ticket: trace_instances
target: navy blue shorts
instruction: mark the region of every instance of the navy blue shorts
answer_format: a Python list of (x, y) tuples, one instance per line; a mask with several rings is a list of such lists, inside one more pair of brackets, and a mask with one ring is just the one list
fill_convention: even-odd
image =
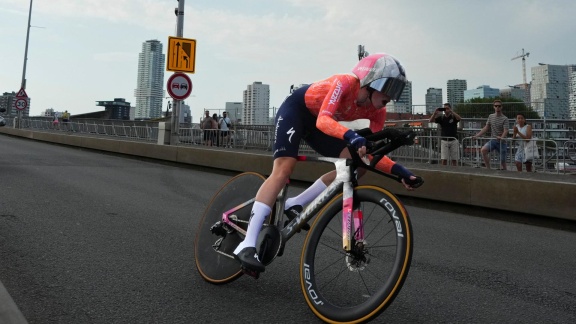
[(317, 117), (312, 114), (305, 105), (305, 93), (309, 86), (307, 85), (296, 90), (283, 102), (278, 111), (275, 120), (275, 139), (273, 147), (273, 154), (274, 158), (283, 157), (297, 157), (300, 144), (300, 140), (304, 140), (310, 147), (320, 154), (327, 157), (338, 157), (347, 144), (345, 140), (333, 137), (326, 134), (316, 128), (316, 123)]

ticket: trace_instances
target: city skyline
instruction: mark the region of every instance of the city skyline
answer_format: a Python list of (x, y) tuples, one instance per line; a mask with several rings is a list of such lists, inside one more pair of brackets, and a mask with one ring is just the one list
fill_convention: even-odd
[[(356, 45), (363, 44), (368, 52), (388, 52), (398, 57), (406, 67), (408, 78), (412, 83), (412, 104), (424, 106), (427, 88), (441, 88), (446, 99), (446, 81), (453, 79), (467, 80), (469, 90), (484, 85), (502, 89), (522, 82), (522, 60), (512, 60), (523, 48), (531, 53), (526, 62), (527, 73), (540, 62), (558, 65), (576, 63), (576, 46), (570, 40), (575, 29), (571, 16), (576, 4), (562, 1), (490, 1), (463, 4), (451, 1), (427, 2), (418, 4), (365, 1), (362, 5), (370, 8), (359, 13), (355, 4), (347, 1), (305, 1), (293, 0), (270, 3), (265, 1), (234, 2), (186, 1), (183, 37), (197, 39), (196, 74), (190, 74), (193, 84), (192, 96), (186, 100), (195, 118), (200, 117), (203, 109), (223, 109), (226, 102), (242, 102), (242, 94), (247, 85), (258, 82), (270, 85), (270, 107), (278, 107), (289, 92), (290, 85), (314, 82), (336, 73), (348, 73), (357, 61)], [(58, 111), (68, 110), (75, 114), (98, 110), (95, 101), (123, 98), (130, 102), (137, 102), (133, 96), (138, 54), (143, 41), (157, 38), (163, 45), (175, 31), (174, 0), (143, 3), (133, 0), (120, 2), (105, 0), (94, 3), (80, 3), (68, 0), (56, 0), (49, 3), (35, 2), (32, 12), (26, 91), (32, 99), (31, 115), (38, 115), (50, 107)], [(23, 55), (29, 5), (28, 1), (0, 0), (0, 34), (3, 44), (11, 46), (1, 54), (0, 92), (19, 91), (22, 74)], [(165, 80), (173, 73), (165, 72)]]

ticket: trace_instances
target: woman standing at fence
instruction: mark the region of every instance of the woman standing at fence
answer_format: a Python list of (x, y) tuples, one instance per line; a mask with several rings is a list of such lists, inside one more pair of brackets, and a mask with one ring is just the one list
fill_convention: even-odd
[(52, 122), (54, 129), (59, 129), (59, 120), (58, 115), (56, 112), (53, 117), (53, 121)]
[(532, 164), (533, 156), (526, 156), (525, 148), (527, 143), (531, 143), (532, 135), (532, 128), (530, 124), (526, 124), (526, 120), (524, 114), (518, 114), (516, 118), (517, 123), (514, 127), (513, 134), (513, 139), (519, 138), (518, 142), (517, 151), (515, 155), (515, 162), (517, 171), (522, 172), (522, 163), (524, 162), (526, 165), (526, 172), (532, 172)]

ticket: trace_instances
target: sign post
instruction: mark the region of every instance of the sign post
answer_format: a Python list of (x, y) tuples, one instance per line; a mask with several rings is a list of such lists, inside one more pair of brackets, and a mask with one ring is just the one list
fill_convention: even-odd
[[(189, 64), (191, 60), (194, 57), (191, 46), (188, 52), (184, 51), (184, 47), (176, 48), (183, 52), (172, 53), (170, 47), (170, 42), (169, 40), (168, 64), (169, 66), (171, 62), (173, 66), (175, 64), (179, 67), (182, 66), (194, 69), (194, 63)], [(179, 142), (180, 115), (181, 99), (176, 99), (173, 95), (173, 108), (171, 118), (171, 128), (170, 145), (177, 145)], [(178, 7), (176, 11), (177, 19), (176, 37), (183, 38), (184, 12), (184, 8), (185, 0), (178, 0)], [(172, 57), (179, 64), (173, 63), (170, 57), (170, 53), (178, 55)], [(191, 92), (192, 85), (189, 81), (189, 89)], [(175, 96), (182, 95), (179, 90)], [(193, 48), (195, 52), (195, 41)], [(184, 59), (186, 55), (186, 61)]]

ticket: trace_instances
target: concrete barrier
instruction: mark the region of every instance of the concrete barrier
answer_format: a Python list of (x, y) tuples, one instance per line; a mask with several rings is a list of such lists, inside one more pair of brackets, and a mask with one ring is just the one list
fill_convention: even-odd
[[(576, 198), (576, 177), (570, 175), (501, 171), (480, 169), (468, 167), (447, 167), (435, 165), (413, 164), (404, 164), (416, 173), (424, 177), (426, 183), (417, 190), (409, 192), (396, 182), (374, 174), (368, 174), (361, 182), (379, 185), (388, 189), (396, 194), (446, 202), (485, 207), (551, 217), (576, 220), (573, 203)], [(98, 150), (174, 162), (242, 172), (251, 171), (269, 175), (272, 165), (272, 158), (270, 152), (264, 152), (200, 147), (159, 145), (152, 143), (129, 141), (97, 137), (79, 136), (68, 133), (60, 133), (38, 132), (4, 127), (0, 129), (1, 133), (37, 140)], [(318, 162), (307, 162), (298, 164), (293, 175), (294, 180), (311, 182), (324, 173), (332, 169), (332, 165)]]

